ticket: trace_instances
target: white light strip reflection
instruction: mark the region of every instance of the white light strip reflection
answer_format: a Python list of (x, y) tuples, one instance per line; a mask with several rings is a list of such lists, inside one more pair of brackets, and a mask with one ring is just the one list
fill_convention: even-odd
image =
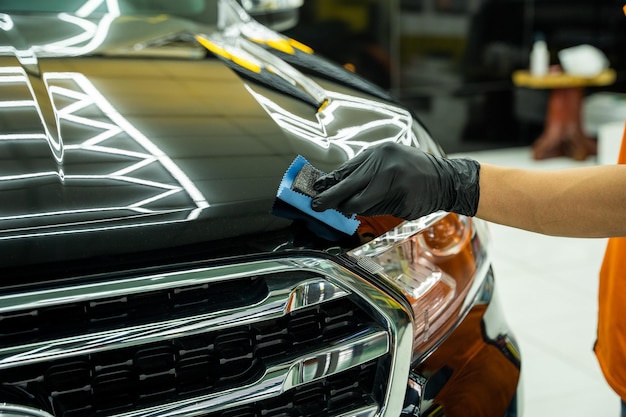
[(14, 28), (14, 24), (10, 16), (4, 13), (0, 13), (0, 30), (6, 31), (10, 31)]
[[(76, 26), (80, 32), (76, 35), (46, 44), (34, 45), (30, 50), (22, 50), (6, 45), (0, 46), (0, 55), (19, 56), (20, 61), (37, 65), (36, 55), (66, 55), (73, 56), (86, 54), (93, 51), (101, 45), (108, 35), (113, 21), (120, 16), (120, 8), (117, 0), (110, 0), (106, 2), (107, 9), (96, 14), (96, 9), (103, 4), (104, 0), (98, 0), (87, 2), (76, 14), (60, 13), (57, 16), (59, 20)], [(0, 13), (0, 30), (13, 30), (13, 22), (8, 15)], [(95, 18), (90, 20), (89, 16)]]
[(100, 93), (82, 74), (54, 73), (48, 73), (47, 77), (58, 79), (73, 79), (81, 88), (108, 117), (127, 134), (132, 137), (135, 141), (148, 151), (180, 182), (182, 186), (195, 202), (199, 208), (204, 208), (209, 207), (209, 204), (200, 192), (184, 173), (170, 158), (124, 118)]
[(23, 72), (21, 68), (17, 67), (0, 67), (0, 74), (11, 74), (20, 75), (22, 78), (23, 80)]
[[(254, 91), (250, 86), (245, 85), (249, 91), (279, 126), (295, 135), (324, 149), (328, 149), (332, 145), (341, 148), (350, 159), (369, 146), (384, 142), (391, 141), (420, 148), (419, 142), (412, 129), (413, 119), (409, 112), (399, 107), (351, 96), (328, 91), (326, 95), (329, 104), (316, 114), (317, 122), (305, 119), (290, 112), (265, 96)], [(376, 117), (369, 117), (370, 122), (351, 126), (332, 127), (332, 123), (337, 119), (337, 113), (352, 110), (360, 111), (364, 113), (375, 113)], [(360, 139), (366, 134), (380, 128), (396, 131), (392, 135), (376, 137), (376, 139)]]
[(90, 15), (96, 11), (99, 7), (105, 4), (110, 14), (120, 15), (120, 10), (118, 0), (88, 0), (80, 9), (76, 11), (76, 15), (82, 17), (86, 17)]
[[(37, 98), (32, 84), (23, 67), (4, 67), (0, 73), (0, 85), (3, 87), (8, 84), (21, 84), (25, 86), (33, 99), (29, 100), (0, 101), (0, 108), (4, 109), (32, 107), (39, 117), (44, 134), (16, 134), (0, 135), (0, 141), (34, 139), (39, 140), (43, 139), (47, 142), (57, 162), (62, 164), (64, 148), (60, 138), (60, 131), (57, 131), (55, 136), (50, 133), (49, 126), (40, 108), (36, 103)], [(35, 82), (39, 84), (42, 89), (45, 81), (35, 77)], [(54, 114), (56, 125), (58, 128), (58, 115)], [(21, 59), (20, 59), (21, 64), (26, 64)], [(39, 98), (45, 100), (49, 97), (41, 98)]]
[(47, 136), (43, 134), (3, 134), (5, 135), (0, 135), (0, 141), (6, 141), (27, 140), (41, 140), (45, 141), (47, 140)]
[[(42, 171), (44, 172), (31, 173), (27, 174), (11, 175), (0, 176), (0, 182), (4, 181), (25, 180), (38, 178), (53, 177), (59, 178), (59, 173), (55, 171)], [(0, 217), (0, 220), (11, 218), (17, 218), (23, 216), (16, 216), (18, 217), (10, 216), (6, 216), (4, 217)], [(22, 217), (29, 217), (26, 215)]]
[(136, 171), (153, 163), (156, 159), (151, 158), (147, 158), (135, 164), (128, 167), (115, 172), (111, 175), (116, 176), (124, 176), (134, 171)]
[(63, 40), (40, 46), (43, 50), (62, 50), (66, 48), (70, 48), (80, 43), (87, 42), (94, 39), (98, 29), (98, 26), (90, 21), (85, 19), (64, 13), (61, 13), (57, 16), (59, 20), (74, 24), (82, 29), (84, 33), (64, 39)]
[[(117, 15), (108, 14), (104, 15), (97, 25), (94, 25), (89, 21), (65, 14), (59, 14), (59, 19), (75, 24), (83, 29), (84, 33), (71, 37), (55, 43), (34, 46), (33, 50), (38, 53), (58, 55), (82, 55), (91, 52), (100, 46), (107, 37), (112, 22), (116, 19)], [(78, 46), (82, 42), (88, 42), (84, 45)]]
[(17, 100), (15, 101), (0, 101), (0, 108), (4, 108), (9, 107), (7, 108), (27, 107), (32, 107), (36, 106), (34, 100)]
[[(102, 174), (45, 171), (6, 175), (0, 175), (0, 182), (13, 181), (27, 181), (50, 177), (67, 184), (79, 181), (96, 184), (103, 181), (110, 181), (121, 184), (133, 184), (156, 192), (148, 196), (144, 193), (138, 193), (143, 199), (136, 201), (129, 201), (126, 205), (92, 208), (71, 207), (66, 210), (19, 215), (1, 216), (0, 220), (14, 220), (94, 213), (100, 213), (99, 218), (62, 224), (64, 230), (59, 230), (53, 220), (44, 225), (33, 227), (28, 226), (9, 230), (4, 228), (5, 236), (0, 231), (0, 240), (13, 239), (25, 235), (45, 235), (84, 232), (104, 227), (113, 229), (146, 225), (171, 223), (192, 220), (198, 217), (201, 211), (210, 205), (188, 177), (168, 156), (124, 118), (83, 75), (72, 73), (47, 73), (44, 77), (53, 98), (71, 99), (65, 107), (55, 109), (60, 121), (87, 128), (86, 132), (94, 132), (83, 137), (80, 143), (66, 144), (64, 148), (68, 154), (78, 151), (99, 154), (120, 155), (134, 160), (128, 161), (124, 167), (117, 166), (114, 171)], [(150, 208), (154, 204), (180, 193), (185, 193), (189, 199), (189, 207), (162, 208)], [(154, 164), (169, 174), (164, 183), (136, 175), (140, 170)], [(47, 140), (46, 135), (42, 133), (0, 135), (0, 141), (4, 141)], [(0, 107), (6, 108), (35, 107), (35, 100), (0, 102)], [(16, 67), (2, 70), (0, 81), (17, 73), (23, 73), (23, 68)], [(96, 107), (98, 111), (94, 119), (75, 114), (89, 107)], [(176, 218), (155, 220), (154, 215), (186, 214), (186, 218)], [(15, 81), (27, 84), (27, 77), (15, 77)], [(125, 210), (137, 215), (120, 215)], [(112, 217), (106, 217), (106, 212), (115, 213)], [(55, 85), (61, 80), (66, 87)], [(130, 141), (136, 144), (128, 147)], [(89, 114), (95, 114), (92, 108)]]
[[(120, 218), (109, 218), (101, 220), (86, 221), (64, 224), (67, 230), (59, 230), (47, 231), (57, 226), (52, 225), (34, 228), (15, 229), (15, 233), (24, 232), (20, 235), (0, 237), (0, 241), (5, 240), (10, 240), (27, 236), (41, 237), (48, 236), (67, 235), (79, 233), (86, 233), (98, 231), (105, 228), (109, 231), (131, 228), (150, 225), (152, 226), (186, 222), (189, 217), (197, 217), (198, 214), (188, 216), (186, 220), (169, 220), (155, 221), (153, 216), (158, 215), (160, 216), (185, 212), (186, 210), (175, 209), (146, 213), (141, 213), (139, 209), (134, 209), (138, 214), (134, 216), (128, 216), (123, 219), (128, 221), (121, 225), (117, 224), (110, 224), (113, 222), (119, 222)], [(98, 211), (132, 210), (132, 208), (124, 207), (121, 208), (113, 207)], [(86, 213), (82, 211), (77, 212), (67, 211), (55, 213), (56, 215), (77, 214)], [(198, 210), (192, 210), (192, 214)]]
[[(112, 207), (93, 209), (69, 210), (54, 211), (41, 214), (19, 215), (2, 217), (3, 219), (16, 220), (39, 218), (70, 215), (72, 214), (101, 213), (105, 211), (115, 212), (116, 211), (131, 211), (136, 213), (145, 214), (161, 214), (185, 211), (180, 209), (175, 209), (163, 211), (155, 211), (144, 208), (123, 206), (112, 206)], [(97, 220), (85, 222), (81, 222), (81, 224), (90, 224), (107, 222), (118, 219), (112, 219)], [(63, 234), (63, 232), (47, 233), (38, 232), (36, 236), (55, 234)], [(55, 224), (37, 227), (43, 229), (55, 227)], [(15, 229), (18, 230), (30, 230), (30, 228)], [(73, 231), (69, 231), (65, 233), (76, 233)], [(7, 240), (5, 239), (0, 237), (0, 240)], [(163, 224), (167, 222), (159, 222)], [(125, 226), (128, 227), (135, 227), (133, 226)], [(52, 173), (51, 174), (56, 175), (56, 173)], [(180, 220), (181, 222), (185, 220)]]
[[(86, 146), (82, 145), (69, 145), (66, 147), (70, 150), (84, 150), (96, 152), (104, 154), (110, 154), (115, 155), (128, 156), (134, 158), (140, 159), (142, 163), (146, 162), (151, 163), (158, 160), (155, 157), (147, 153), (132, 151), (110, 147), (100, 146)], [(126, 168), (125, 171), (130, 172)]]
[(19, 83), (25, 82), (26, 80), (26, 76), (24, 75), (16, 75), (14, 76), (2, 76), (0, 79), (0, 84)]

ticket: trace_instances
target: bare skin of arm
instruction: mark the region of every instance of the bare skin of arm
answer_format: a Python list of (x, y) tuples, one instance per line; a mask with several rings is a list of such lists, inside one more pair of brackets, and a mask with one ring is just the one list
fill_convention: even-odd
[(626, 236), (626, 165), (615, 165), (584, 167), (552, 171), (537, 171), (481, 164), (480, 177), (480, 199), (476, 216), (491, 222), (549, 235), (569, 237), (603, 237)]

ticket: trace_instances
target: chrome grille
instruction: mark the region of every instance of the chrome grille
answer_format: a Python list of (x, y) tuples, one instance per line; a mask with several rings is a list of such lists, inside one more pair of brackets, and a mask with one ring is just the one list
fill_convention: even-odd
[[(57, 417), (116, 416), (265, 416), (374, 415), (388, 407), (393, 374), (405, 370), (392, 363), (401, 351), (395, 324), (408, 318), (387, 320), (389, 314), (405, 314), (387, 298), (380, 306), (365, 295), (376, 290), (345, 269), (327, 261), (304, 258), (199, 269), (27, 293), (0, 296), (0, 404), (4, 390), (18, 388), (32, 397), (47, 399), (36, 406)], [(32, 406), (26, 399), (18, 405)]]
[[(146, 324), (171, 319), (185, 317), (198, 311), (211, 312), (235, 306), (250, 305), (257, 303), (267, 296), (267, 287), (263, 279), (252, 277), (229, 281), (200, 284), (155, 291), (67, 303), (0, 314), (0, 321), (3, 325), (0, 329), (0, 347), (9, 344), (21, 345), (55, 338)], [(244, 287), (246, 292), (241, 292)]]

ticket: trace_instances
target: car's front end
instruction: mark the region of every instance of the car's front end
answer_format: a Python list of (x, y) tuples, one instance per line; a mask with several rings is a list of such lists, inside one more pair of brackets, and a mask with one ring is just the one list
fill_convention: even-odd
[[(389, 217), (361, 217), (357, 232), (350, 237), (309, 218), (277, 211), (275, 195), (283, 174), (297, 154), (327, 172), (376, 142), (395, 141), (436, 153), (442, 152), (421, 124), (385, 92), (316, 55), (304, 45), (257, 24), (235, 1), (184, 1), (162, 13), (138, 0), (100, 1), (60, 2), (21, 2), (0, 1), (0, 128), (0, 282), (0, 415), (50, 417), (137, 416), (518, 416), (520, 356), (497, 301), (490, 261), (488, 226), (481, 220), (440, 212), (408, 223)], [(43, 14), (39, 8), (62, 7)]]

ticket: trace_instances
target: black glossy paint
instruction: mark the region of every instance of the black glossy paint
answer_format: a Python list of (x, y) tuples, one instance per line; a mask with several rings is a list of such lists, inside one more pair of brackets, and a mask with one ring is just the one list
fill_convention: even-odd
[[(159, 250), (172, 253), (188, 245), (224, 249), (223, 239), (238, 239), (238, 252), (250, 252), (254, 234), (267, 239), (266, 232), (293, 228), (292, 221), (271, 214), (278, 185), (289, 164), (299, 154), (324, 171), (333, 169), (369, 143), (397, 135), (398, 126), (382, 125), (361, 131), (369, 123), (382, 121), (379, 106), (385, 106), (384, 93), (356, 76), (314, 55), (301, 52), (291, 60), (305, 68), (325, 91), (344, 94), (333, 101), (332, 120), (321, 123), (316, 105), (275, 87), (281, 79), (270, 73), (263, 78), (246, 76), (246, 70), (205, 50), (193, 38), (193, 34), (215, 31), (215, 27), (200, 26), (190, 21), (166, 16), (93, 16), (89, 19), (4, 15), (12, 24), (10, 30), (0, 31), (4, 45), (0, 51), (0, 94), (7, 103), (0, 109), (0, 207), (0, 243), (3, 267), (29, 267), (50, 262), (65, 262), (98, 258), (109, 264), (120, 255)], [(81, 35), (77, 20), (103, 30), (84, 41), (67, 41)], [(399, 126), (410, 133), (412, 120), (406, 113)], [(52, 102), (56, 113), (52, 118), (44, 108)], [(298, 130), (303, 123), (315, 126), (304, 134)], [(291, 246), (281, 237), (276, 247)], [(357, 108), (343, 102), (358, 99)], [(345, 133), (351, 130), (359, 134), (346, 138)], [(279, 120), (288, 119), (288, 125), (279, 126)]]

